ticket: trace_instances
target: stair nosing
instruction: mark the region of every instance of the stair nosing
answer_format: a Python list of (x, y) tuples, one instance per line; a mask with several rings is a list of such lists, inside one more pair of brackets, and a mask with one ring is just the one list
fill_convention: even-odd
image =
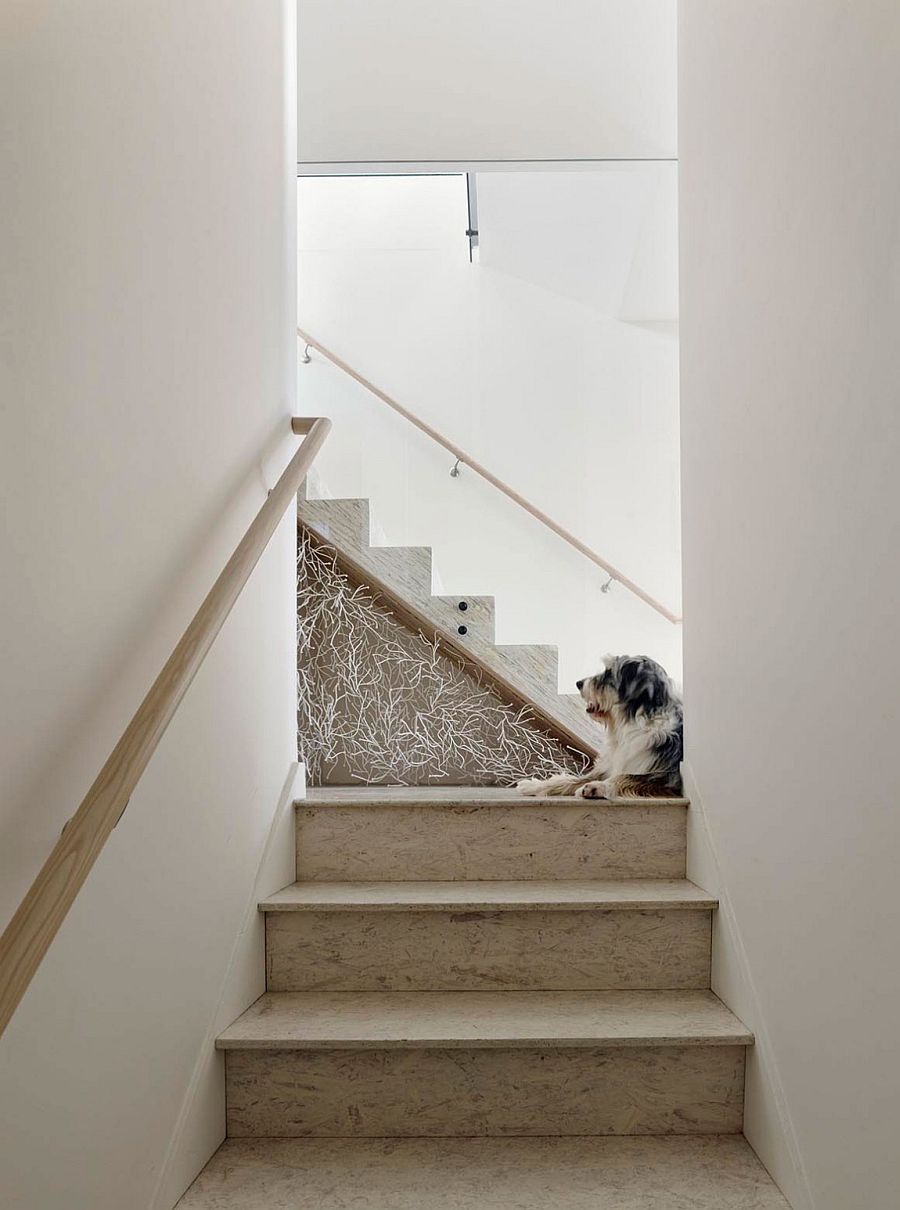
[[(547, 1049), (580, 1048), (606, 1049), (753, 1045), (753, 1036), (711, 991), (561, 991), (267, 992), (218, 1037), (215, 1048), (224, 1050)], [(321, 1030), (264, 1032), (275, 1011), (294, 1019), (302, 1027), (304, 1007), (316, 1009), (332, 1023), (340, 1020), (341, 1007), (363, 1008), (373, 1021), (392, 1009), (414, 1013), (418, 1022), (427, 1007), (454, 1002), (466, 1010), (465, 1029), (457, 1025), (427, 1033), (404, 1030), (387, 1019), (387, 1028), (363, 1028), (343, 1034)], [(615, 1006), (615, 1012), (631, 1012), (632, 1030), (599, 1026), (566, 1031), (562, 1026), (530, 1032), (522, 1027), (522, 1009), (535, 1013), (539, 1024), (546, 1024), (540, 1013), (579, 1005), (589, 1009)], [(718, 1028), (683, 1027), (681, 1031), (651, 1026), (639, 1027), (641, 1005), (645, 1011), (655, 1002), (658, 1009), (670, 1005), (675, 1013), (689, 1005), (694, 1013), (708, 1013)], [(519, 1025), (501, 1033), (494, 1021), (475, 1026), (477, 1011), (491, 1007), (519, 1013)]]
[[(718, 908), (718, 900), (687, 879), (625, 879), (604, 881), (550, 880), (521, 881), (455, 880), (420, 882), (329, 882), (297, 881), (258, 903), (258, 909), (263, 913), (330, 912), (358, 913), (363, 912), (511, 912), (558, 911), (597, 912), (712, 911)], [(553, 888), (584, 888), (584, 897), (567, 899)], [(641, 893), (632, 899), (627, 898), (628, 887), (640, 883)], [(503, 887), (506, 891), (493, 898), (482, 888)]]
[[(384, 787), (384, 794), (368, 797), (356, 797), (351, 793), (355, 787), (341, 787), (332, 786), (317, 788), (309, 792), (306, 798), (296, 800), (294, 806), (298, 809), (311, 806), (320, 807), (477, 807), (515, 806), (524, 808), (536, 806), (562, 808), (575, 805), (589, 809), (594, 808), (689, 807), (689, 799), (682, 797), (634, 797), (610, 799), (585, 799), (571, 795), (533, 796), (512, 792), (500, 794), (491, 794), (492, 787), (486, 787), (483, 796), (443, 798), (428, 795), (428, 789), (446, 790), (450, 787)], [(407, 797), (397, 797), (396, 789), (413, 792)], [(378, 791), (382, 787), (366, 786), (368, 791)]]

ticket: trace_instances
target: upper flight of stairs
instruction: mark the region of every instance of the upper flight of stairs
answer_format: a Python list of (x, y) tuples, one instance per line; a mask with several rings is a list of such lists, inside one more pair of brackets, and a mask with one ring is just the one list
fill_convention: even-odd
[(685, 879), (687, 805), (682, 799), (617, 802), (524, 798), (510, 789), (335, 787), (313, 791), (296, 810), (297, 882), (265, 900), (267, 993), (218, 1038), (225, 1055), (228, 1139), (180, 1203), (182, 1210), (331, 1210), (351, 1206), (358, 1210), (674, 1210), (785, 1210), (787, 1205), (741, 1137), (747, 1030), (709, 989), (713, 899)]
[(371, 546), (368, 500), (356, 499), (308, 499), (302, 491), (298, 501), (298, 522), (314, 537), (333, 549), (346, 569), (382, 594), (414, 626), (439, 637), (444, 646), (471, 663), (503, 693), (518, 704), (528, 704), (539, 720), (567, 742), (589, 754), (597, 753), (598, 728), (586, 715), (580, 695), (558, 693), (558, 648), (539, 644), (498, 645), (494, 640), (494, 597), (432, 595), (432, 553), (430, 547)]

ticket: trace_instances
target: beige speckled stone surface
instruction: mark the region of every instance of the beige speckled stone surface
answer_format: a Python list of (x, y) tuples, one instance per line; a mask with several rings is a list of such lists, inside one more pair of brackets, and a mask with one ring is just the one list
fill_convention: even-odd
[(228, 1051), (226, 1058), (228, 1136), (364, 1136), (581, 1135), (739, 1132), (741, 1128), (745, 1053), (742, 1046), (525, 1049), (258, 1050)]
[(358, 548), (368, 544), (370, 535), (370, 510), (368, 500), (356, 499), (307, 499), (303, 496), (298, 496), (298, 516), (322, 538), (339, 548)]
[(583, 992), (457, 991), (453, 992), (287, 992), (265, 994), (218, 1037), (219, 1049), (359, 1048), (496, 1047), (534, 1046), (573, 1047), (747, 1045), (753, 1037), (713, 993), (706, 991), (603, 991)]
[(528, 800), (504, 791), (474, 795), (432, 792), (378, 797), (325, 797), (323, 792), (297, 805), (297, 879), (333, 881), (583, 879), (682, 878), (685, 872), (686, 812), (682, 800), (614, 803), (574, 799)]
[(683, 1136), (675, 1138), (569, 1138), (410, 1140), (291, 1139), (229, 1140), (222, 1146), (181, 1201), (177, 1210), (789, 1210), (788, 1205), (743, 1138), (734, 1136)]
[[(430, 603), (431, 615), (436, 624), (441, 625), (449, 631), (457, 630), (459, 625), (465, 625), (469, 636), (476, 637), (484, 643), (493, 643), (495, 635), (495, 598), (491, 596), (470, 596), (459, 594), (450, 596), (432, 596)], [(465, 603), (465, 610), (459, 609), (460, 603)]]
[(273, 913), (266, 918), (267, 987), (271, 991), (316, 990), (507, 989), (705, 988), (709, 986), (711, 921), (710, 911), (516, 911), (455, 910), (437, 911)]
[[(311, 788), (306, 801), (319, 805), (350, 805), (375, 804), (386, 806), (428, 805), (433, 804), (459, 806), (505, 805), (532, 806), (536, 804), (563, 806), (574, 800), (555, 796), (534, 798), (522, 794), (512, 787), (452, 786), (423, 786), (351, 785)], [(617, 804), (636, 808), (645, 805), (670, 806), (676, 804), (687, 806), (689, 801), (685, 798), (629, 799), (614, 800)]]
[(374, 577), (375, 584), (382, 583), (395, 591), (400, 598), (411, 606), (417, 606), (431, 601), (433, 574), (431, 547), (393, 546), (370, 546), (353, 553), (364, 569)]
[(716, 908), (717, 900), (687, 880), (631, 879), (626, 880), (544, 881), (494, 881), (295, 883), (271, 895), (258, 906), (265, 912), (309, 912), (446, 911), (454, 908), (469, 911), (513, 910), (520, 911), (696, 910)]

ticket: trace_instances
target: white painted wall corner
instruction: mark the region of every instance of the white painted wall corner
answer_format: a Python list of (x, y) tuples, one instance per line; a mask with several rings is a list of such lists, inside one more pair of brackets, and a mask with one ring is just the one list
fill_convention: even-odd
[(295, 875), (294, 803), (306, 797), (305, 765), (295, 761), (291, 766), (260, 853), (256, 875), (246, 901), (240, 931), (235, 941), (219, 994), (218, 1005), (202, 1042), (167, 1149), (148, 1210), (170, 1210), (225, 1138), (225, 1116), (224, 1061), (215, 1048), (216, 1036), (265, 991), (265, 925), (257, 904), (267, 896), (293, 882)]
[(300, 760), (296, 767), (291, 787), (290, 794), (291, 800), (294, 802), (305, 800), (307, 796), (307, 781), (306, 766), (304, 762)]
[(812, 1194), (772, 1043), (767, 1029), (741, 929), (728, 891), (727, 882), (718, 854), (711, 822), (689, 762), (683, 763), (684, 794), (691, 801), (688, 813), (688, 878), (718, 898), (719, 906), (713, 922), (712, 989), (752, 1030), (755, 1041), (747, 1056), (744, 1122), (744, 1134), (792, 1206), (793, 1210), (815, 1210)]

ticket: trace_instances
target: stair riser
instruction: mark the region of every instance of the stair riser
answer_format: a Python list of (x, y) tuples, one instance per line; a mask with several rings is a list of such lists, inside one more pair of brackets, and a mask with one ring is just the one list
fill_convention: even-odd
[(298, 515), (323, 539), (340, 547), (349, 547), (353, 549), (368, 545), (370, 523), (368, 501), (346, 499), (342, 500), (326, 500), (298, 501)]
[(226, 1061), (228, 1134), (233, 1137), (301, 1136), (410, 1137), (734, 1133), (741, 1130), (744, 1076), (744, 1047), (685, 1047), (502, 1049), (428, 1049), (276, 1051), (260, 1050), (228, 1051)]
[(703, 910), (633, 911), (443, 911), (268, 913), (266, 935), (268, 991), (481, 990), (524, 989), (565, 990), (708, 988), (709, 980), (711, 912)]
[(417, 605), (430, 600), (432, 592), (432, 559), (430, 547), (369, 546), (369, 505), (365, 504), (365, 523), (361, 526), (357, 518), (360, 500), (318, 500), (300, 503), (297, 516), (314, 535), (352, 557), (362, 571), (398, 594), (401, 598)]
[(684, 805), (619, 805), (565, 798), (554, 804), (524, 803), (459, 806), (429, 804), (405, 806), (300, 804), (297, 811), (297, 877), (301, 880), (361, 881), (585, 879), (596, 878), (683, 878), (685, 873), (686, 815)]
[[(455, 633), (469, 645), (474, 642), (492, 645), (495, 639), (495, 611), (493, 598), (458, 596), (432, 596), (424, 607), (435, 626), (449, 633)], [(465, 627), (465, 635), (459, 635), (459, 627)], [(465, 604), (465, 609), (460, 609), (460, 603)]]

